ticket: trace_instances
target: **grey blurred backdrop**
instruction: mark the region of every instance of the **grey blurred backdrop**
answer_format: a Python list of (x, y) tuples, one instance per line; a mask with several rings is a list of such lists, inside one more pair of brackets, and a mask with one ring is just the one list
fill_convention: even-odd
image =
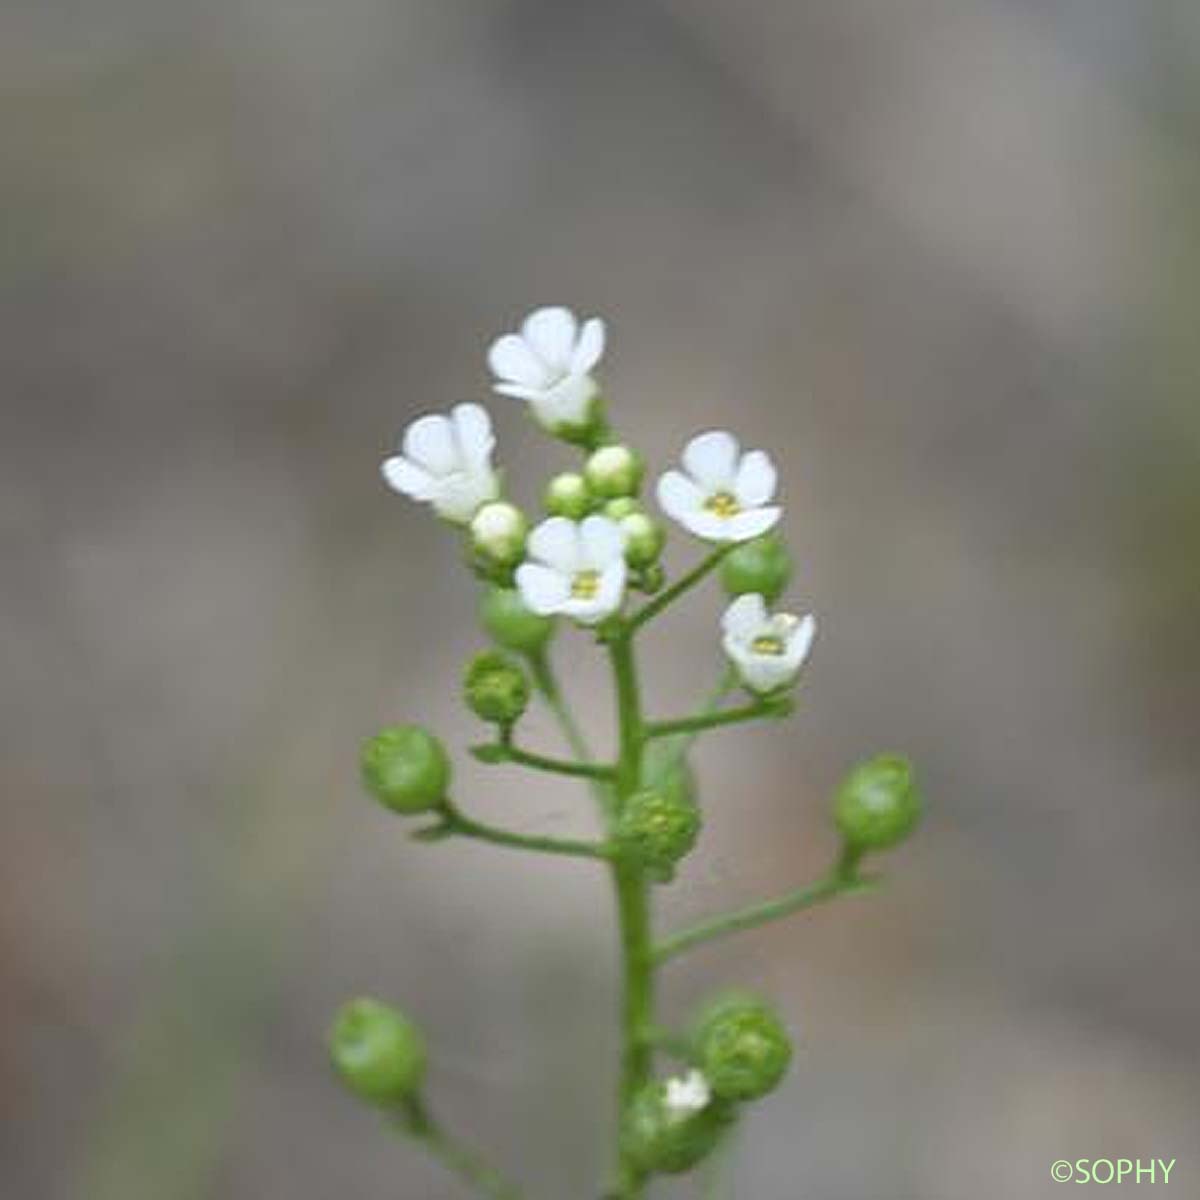
[[(831, 849), (825, 797), (856, 755), (897, 747), (918, 760), (932, 809), (920, 839), (888, 860), (886, 891), (702, 950), (665, 977), (668, 1013), (733, 980), (763, 988), (788, 1011), (803, 1045), (788, 1084), (749, 1120), (730, 1170), (739, 1195), (762, 1200), (1050, 1197), (1055, 1158), (1175, 1156), (1177, 1195), (1200, 1188), (1200, 911), (1197, 717), (1200, 701), (1200, 9), (1188, 0), (662, 0), (648, 2), (9, 0), (0, 17), (0, 269), (3, 792), (0, 831), (0, 1194), (19, 1200), (455, 1199), (465, 1193), (337, 1090), (324, 1064), (323, 1028), (342, 997), (367, 990), (404, 1004), (429, 1027), (437, 1106), (544, 1198), (590, 1196), (610, 1112), (614, 942), (605, 880), (585, 864), (532, 861), (476, 846), (419, 847), (357, 792), (357, 741), (387, 721), (425, 718), (459, 748), (480, 732), (456, 700), (458, 664), (481, 643), (456, 546), (431, 519), (380, 486), (377, 463), (415, 413), (486, 395), (485, 344), (536, 304), (565, 303), (610, 321), (604, 381), (621, 428), (662, 466), (697, 429), (726, 424), (779, 460), (798, 572), (792, 595), (823, 624), (799, 721), (709, 740), (698, 755), (709, 819), (701, 851), (660, 903), (664, 926), (786, 889), (819, 871)], [(477, 767), (457, 751), (464, 802), (520, 829), (586, 830), (587, 803), (569, 789)], [(650, 701), (675, 710), (713, 679), (716, 596), (708, 591), (666, 623), (650, 657)], [(493, 399), (502, 459), (523, 500), (564, 456), (533, 430), (515, 402)], [(586, 638), (562, 636), (557, 652), (596, 739), (610, 735), (607, 692)], [(557, 745), (540, 715), (530, 739)]]

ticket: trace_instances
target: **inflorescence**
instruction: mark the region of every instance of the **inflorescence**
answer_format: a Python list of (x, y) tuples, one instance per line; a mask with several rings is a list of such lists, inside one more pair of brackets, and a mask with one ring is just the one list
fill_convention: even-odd
[[(655, 1017), (655, 977), (666, 961), (711, 939), (760, 925), (871, 885), (859, 868), (865, 855), (897, 845), (916, 827), (923, 806), (907, 760), (887, 754), (856, 765), (836, 792), (832, 816), (842, 843), (826, 876), (790, 893), (656, 940), (652, 926), (652, 888), (669, 882), (698, 842), (703, 822), (688, 753), (694, 738), (711, 729), (788, 715), (817, 631), (814, 617), (773, 610), (791, 576), (791, 558), (775, 531), (782, 517), (775, 465), (763, 450), (744, 450), (728, 431), (702, 432), (685, 443), (679, 467), (659, 476), (655, 492), (660, 510), (709, 550), (690, 570), (669, 581), (661, 561), (668, 530), (638, 499), (646, 472), (644, 457), (613, 434), (595, 373), (605, 349), (605, 325), (597, 317), (580, 322), (567, 308), (547, 307), (529, 314), (518, 331), (498, 338), (487, 353), (496, 392), (523, 402), (542, 429), (582, 454), (578, 469), (556, 473), (543, 488), (544, 517), (534, 523), (505, 492), (505, 476), (492, 465), (495, 439), (489, 412), (473, 402), (415, 419), (381, 470), (388, 485), (462, 530), (466, 561), (483, 586), (479, 621), (493, 644), (474, 655), (462, 675), (464, 702), (494, 733), (471, 751), (481, 763), (511, 764), (580, 780), (592, 789), (604, 835), (593, 841), (517, 833), (469, 817), (452, 798), (452, 762), (439, 739), (415, 724), (384, 729), (364, 744), (361, 767), (365, 788), (391, 812), (428, 819), (413, 835), (427, 843), (462, 836), (512, 848), (598, 860), (612, 873), (622, 950), (621, 1061), (613, 1172), (604, 1195), (611, 1200), (640, 1198), (654, 1175), (689, 1171), (713, 1152), (745, 1107), (778, 1087), (792, 1060), (792, 1043), (780, 1019), (764, 999), (739, 991), (710, 1000), (685, 1032), (664, 1029)], [(346, 1084), (487, 1196), (518, 1200), (523, 1193), (435, 1121), (424, 1098), (424, 1036), (406, 1016), (379, 1001), (360, 997), (340, 1010), (330, 1037), (332, 1060)], [(731, 599), (715, 628), (726, 663), (717, 688), (699, 708), (678, 718), (652, 719), (642, 709), (634, 640), (655, 617), (712, 573)], [(619, 745), (611, 762), (594, 757), (551, 668), (549, 645), (563, 621), (588, 629), (612, 661)], [(556, 716), (572, 755), (566, 759), (518, 743), (515, 730), (534, 696)], [(677, 1074), (663, 1078), (654, 1069), (660, 1053), (678, 1061)]]

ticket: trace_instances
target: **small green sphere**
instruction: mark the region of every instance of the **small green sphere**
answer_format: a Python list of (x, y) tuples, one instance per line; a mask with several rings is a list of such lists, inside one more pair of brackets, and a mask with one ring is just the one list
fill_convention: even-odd
[(640, 487), (644, 469), (643, 461), (637, 452), (624, 445), (610, 444), (599, 448), (590, 455), (585, 465), (584, 472), (589, 487), (598, 497), (611, 498), (636, 495)]
[(774, 604), (786, 587), (792, 572), (791, 556), (781, 541), (772, 534), (766, 534), (738, 546), (723, 559), (719, 571), (720, 581), (727, 593), (733, 596), (751, 593), (762, 594), (768, 605)]
[(593, 498), (583, 475), (575, 472), (565, 472), (553, 477), (547, 485), (544, 496), (544, 505), (547, 512), (552, 515), (562, 516), (575, 521), (581, 520), (591, 509)]
[(423, 1082), (427, 1058), (424, 1040), (418, 1028), (397, 1010), (370, 998), (359, 998), (347, 1002), (338, 1012), (329, 1035), (329, 1047), (333, 1065), (348, 1088), (363, 1099), (373, 1104), (388, 1107), (417, 1096)]
[(711, 1007), (699, 1023), (694, 1041), (701, 1066), (714, 1095), (728, 1101), (748, 1101), (764, 1096), (776, 1088), (786, 1073), (792, 1057), (792, 1046), (783, 1025), (767, 1005), (755, 997), (736, 996), (726, 998)]
[(663, 525), (644, 512), (636, 511), (625, 516), (618, 522), (625, 536), (625, 558), (630, 566), (636, 568), (645, 568), (655, 563), (662, 551), (666, 541), (666, 533)]
[(529, 681), (524, 671), (517, 662), (497, 650), (485, 650), (476, 654), (469, 662), (464, 677), (464, 694), (468, 706), (483, 720), (503, 725), (511, 725), (524, 713), (529, 697)]
[(622, 1126), (622, 1149), (639, 1170), (649, 1173), (678, 1174), (689, 1170), (710, 1154), (734, 1117), (725, 1105), (709, 1103), (694, 1112), (678, 1112), (667, 1101), (668, 1083), (657, 1081), (645, 1085), (632, 1099), (625, 1113)]
[(677, 785), (644, 789), (635, 793), (626, 800), (615, 823), (614, 836), (621, 852), (640, 865), (657, 881), (666, 882), (673, 878), (676, 864), (692, 850), (700, 833), (702, 822), (700, 811), (693, 801)]
[(628, 516), (643, 511), (641, 504), (635, 496), (621, 496), (605, 502), (602, 510), (602, 514), (619, 523)]
[(517, 590), (511, 588), (491, 587), (485, 594), (481, 603), (480, 618), (485, 631), (502, 647), (524, 654), (535, 654), (547, 644), (555, 629), (555, 618), (535, 613), (526, 607)]
[(835, 820), (842, 837), (853, 850), (862, 852), (886, 849), (904, 840), (918, 824), (923, 808), (922, 797), (914, 782), (911, 764), (904, 757), (884, 754), (861, 763), (850, 772), (838, 789), (834, 809)]
[(361, 774), (366, 788), (389, 809), (402, 814), (412, 814), (436, 808), (446, 795), (451, 773), (450, 763), (440, 740), (419, 726), (402, 726), (386, 729), (364, 742), (361, 755)]

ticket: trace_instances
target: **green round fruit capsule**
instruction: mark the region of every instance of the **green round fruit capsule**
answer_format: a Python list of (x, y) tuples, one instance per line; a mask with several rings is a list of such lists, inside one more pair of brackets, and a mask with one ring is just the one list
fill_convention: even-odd
[(547, 485), (544, 496), (544, 505), (548, 514), (562, 516), (575, 521), (581, 520), (591, 509), (593, 498), (583, 475), (575, 472), (565, 472), (553, 477)]
[(383, 730), (364, 743), (361, 756), (361, 774), (366, 788), (389, 809), (402, 814), (412, 814), (436, 808), (445, 798), (451, 775), (449, 760), (440, 740), (419, 726), (402, 726)]
[(776, 1088), (786, 1073), (792, 1057), (792, 1046), (783, 1025), (767, 1005), (755, 997), (734, 996), (726, 998), (711, 1007), (699, 1023), (694, 1039), (699, 1062), (714, 1095), (726, 1101), (748, 1101), (764, 1096)]
[(464, 694), (468, 706), (483, 720), (507, 726), (518, 720), (525, 710), (529, 697), (529, 684), (527, 676), (519, 664), (498, 650), (486, 650), (478, 653), (469, 661), (464, 678)]
[(338, 1012), (329, 1035), (329, 1046), (332, 1062), (347, 1087), (364, 1100), (380, 1106), (392, 1106), (413, 1098), (419, 1093), (425, 1075), (426, 1055), (424, 1040), (418, 1028), (397, 1010), (371, 998), (359, 998), (347, 1002)]
[(916, 827), (923, 809), (922, 799), (914, 781), (911, 764), (903, 757), (885, 754), (866, 761), (855, 767), (840, 785), (835, 799), (834, 814), (837, 827), (849, 847), (858, 853), (886, 849), (904, 840)]
[(644, 789), (635, 793), (625, 801), (615, 823), (614, 836), (621, 853), (637, 863), (659, 882), (666, 882), (673, 878), (676, 864), (692, 850), (700, 833), (702, 820), (699, 808), (677, 785)]
[(587, 483), (592, 492), (601, 498), (611, 498), (636, 495), (641, 483), (644, 467), (641, 455), (625, 445), (611, 444), (599, 448), (590, 455), (585, 465), (584, 472)]
[(693, 1110), (679, 1108), (670, 1103), (669, 1090), (681, 1081), (655, 1081), (645, 1085), (635, 1094), (627, 1108), (623, 1118), (621, 1143), (625, 1156), (640, 1170), (647, 1173), (678, 1174), (689, 1170), (711, 1153), (734, 1116), (725, 1105), (709, 1102)]
[(786, 588), (792, 572), (791, 556), (781, 541), (772, 534), (766, 534), (737, 546), (721, 562), (719, 573), (721, 584), (729, 595), (736, 596), (751, 593), (761, 594), (770, 606)]
[(534, 654), (546, 645), (555, 630), (555, 618), (536, 614), (525, 605), (518, 591), (512, 588), (492, 587), (485, 594), (481, 603), (480, 616), (484, 629), (498, 644), (508, 649), (525, 654)]

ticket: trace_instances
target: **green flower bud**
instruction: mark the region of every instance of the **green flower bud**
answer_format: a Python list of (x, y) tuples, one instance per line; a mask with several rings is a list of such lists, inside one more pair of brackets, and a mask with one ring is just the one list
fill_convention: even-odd
[(792, 1046), (783, 1025), (767, 1005), (756, 997), (736, 995), (724, 998), (709, 1008), (698, 1024), (694, 1037), (697, 1059), (714, 1095), (726, 1101), (748, 1101), (764, 1096), (776, 1088), (786, 1073), (792, 1057)]
[(333, 1065), (349, 1089), (366, 1101), (381, 1106), (391, 1106), (415, 1097), (422, 1086), (426, 1064), (426, 1052), (424, 1040), (418, 1028), (397, 1010), (370, 998), (358, 998), (348, 1002), (339, 1010), (329, 1035), (329, 1046)]
[(722, 561), (719, 570), (720, 583), (731, 596), (752, 593), (761, 593), (769, 606), (783, 593), (791, 576), (792, 570), (790, 555), (781, 541), (774, 534), (766, 534), (737, 546)]
[[(733, 1113), (724, 1105), (710, 1101), (707, 1086), (697, 1071), (684, 1080), (656, 1081), (646, 1085), (634, 1095), (624, 1115), (621, 1134), (622, 1150), (639, 1170), (649, 1173), (677, 1174), (689, 1170), (710, 1154), (733, 1119)], [(704, 1102), (698, 1106), (673, 1102), (678, 1092), (694, 1087), (699, 1089)]]
[(666, 534), (662, 525), (647, 514), (639, 511), (630, 514), (622, 518), (619, 523), (626, 539), (625, 557), (630, 567), (641, 568), (649, 566), (657, 560), (665, 544)]
[(485, 630), (498, 644), (508, 649), (525, 654), (536, 654), (547, 644), (555, 629), (555, 618), (535, 613), (525, 605), (518, 591), (512, 588), (492, 587), (485, 594), (480, 605), (480, 619)]
[(921, 816), (923, 801), (913, 779), (911, 764), (904, 758), (894, 755), (881, 755), (857, 765), (843, 781), (836, 795), (834, 810), (836, 824), (847, 845), (857, 853), (888, 848), (902, 841), (913, 831)]
[(468, 706), (483, 720), (504, 725), (512, 725), (523, 714), (529, 699), (529, 684), (526, 674), (518, 663), (497, 650), (485, 650), (475, 655), (469, 662), (464, 678), (464, 694)]
[(640, 487), (644, 468), (643, 461), (636, 451), (623, 445), (611, 444), (595, 450), (589, 457), (585, 465), (584, 472), (588, 485), (597, 496), (608, 498), (636, 495)]
[(387, 807), (398, 813), (412, 814), (436, 808), (445, 799), (451, 772), (449, 760), (440, 741), (424, 729), (416, 726), (403, 726), (383, 730), (363, 744), (361, 758), (361, 774), (366, 788)]
[(604, 515), (615, 521), (619, 522), (629, 515), (644, 511), (636, 497), (628, 496), (622, 496), (608, 500), (604, 505), (602, 511)]
[(515, 506), (505, 501), (495, 501), (483, 505), (471, 520), (470, 529), (473, 549), (484, 561), (503, 566), (510, 566), (519, 562), (523, 555), (528, 527), (528, 523), (523, 513)]
[(702, 823), (699, 808), (677, 787), (646, 788), (635, 793), (626, 800), (615, 823), (614, 835), (621, 852), (640, 865), (657, 881), (666, 882), (673, 878), (676, 864), (694, 848)]
[(553, 477), (547, 485), (544, 496), (544, 505), (547, 512), (552, 515), (562, 516), (578, 522), (590, 511), (593, 499), (583, 475), (575, 472), (564, 472)]
[(665, 582), (665, 572), (660, 564), (655, 563), (636, 572), (631, 584), (640, 590), (649, 594), (656, 592), (662, 588)]

